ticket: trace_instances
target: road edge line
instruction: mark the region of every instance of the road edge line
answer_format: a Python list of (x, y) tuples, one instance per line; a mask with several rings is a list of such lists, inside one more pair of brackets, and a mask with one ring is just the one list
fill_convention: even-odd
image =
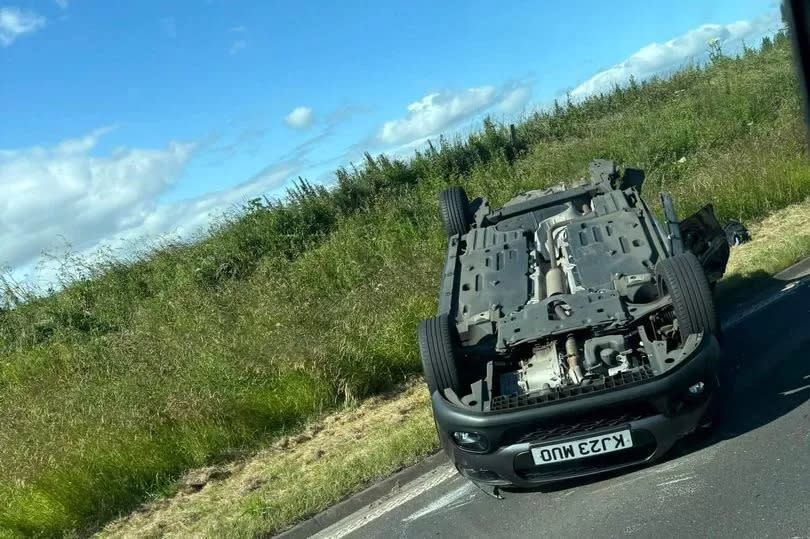
[[(381, 480), (362, 491), (352, 495), (340, 502), (276, 535), (264, 534), (257, 537), (275, 537), (281, 539), (289, 539), (308, 538), (351, 515), (364, 507), (389, 495), (400, 487), (437, 468), (447, 461), (445, 454), (440, 450), (413, 465)], [(749, 296), (742, 301), (725, 306), (726, 316), (729, 310), (734, 311), (748, 306), (750, 310), (746, 315), (729, 325), (733, 325), (767, 305), (762, 303), (763, 299), (774, 292), (773, 288), (764, 287), (754, 293), (754, 300)], [(771, 276), (774, 280), (783, 282), (800, 281), (810, 273), (810, 257), (807, 257)]]
[(308, 538), (351, 515), (363, 508), (391, 494), (412, 481), (448, 462), (445, 453), (440, 450), (414, 464), (376, 482), (359, 492), (348, 497), (313, 516), (276, 535), (264, 534), (257, 536), (264, 538), (275, 537), (279, 539), (291, 539)]

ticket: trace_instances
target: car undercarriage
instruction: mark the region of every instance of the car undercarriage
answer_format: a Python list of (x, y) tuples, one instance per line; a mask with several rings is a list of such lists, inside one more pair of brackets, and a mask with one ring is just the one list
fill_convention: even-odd
[[(643, 172), (627, 168), (621, 176), (612, 161), (596, 160), (589, 166), (590, 180), (522, 193), (494, 211), (485, 199), (468, 200), (462, 188), (449, 188), (441, 194), (441, 212), (448, 235), (448, 251), (441, 285), (438, 315), (420, 324), (419, 343), (427, 385), (431, 390), (440, 438), (457, 464), (471, 454), (497, 451), (513, 441), (502, 429), (523, 431), (540, 423), (546, 427), (580, 422), (601, 410), (638, 407), (641, 401), (652, 410), (649, 414), (671, 417), (690, 406), (690, 394), (702, 403), (714, 384), (710, 370), (718, 351), (716, 339), (720, 331), (712, 296), (713, 283), (722, 276), (730, 252), (726, 235), (709, 205), (682, 222), (676, 219), (673, 201), (665, 194), (660, 198), (665, 220), (660, 224), (640, 194)], [(617, 398), (617, 407), (603, 406), (605, 397), (672, 378), (699, 355), (709, 358), (686, 387), (664, 387), (663, 394), (678, 393), (678, 398), (661, 400)], [(547, 440), (563, 440), (579, 434), (575, 428)], [(630, 429), (614, 435), (617, 444), (630, 440)], [(554, 451), (575, 451), (563, 443)], [(528, 413), (523, 420), (513, 414)], [(463, 423), (477, 426), (465, 430)]]

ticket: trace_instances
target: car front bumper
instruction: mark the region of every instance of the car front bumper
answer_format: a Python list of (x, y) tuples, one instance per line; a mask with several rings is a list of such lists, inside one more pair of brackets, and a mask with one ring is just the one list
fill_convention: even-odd
[[(465, 409), (450, 403), (436, 392), (431, 398), (439, 436), (445, 451), (462, 475), (481, 483), (506, 486), (529, 487), (577, 478), (654, 461), (660, 458), (681, 438), (694, 431), (703, 417), (716, 387), (716, 370), (720, 355), (719, 346), (715, 337), (706, 334), (690, 358), (673, 370), (644, 382), (576, 398), (565, 399), (542, 405), (488, 413)], [(531, 456), (531, 447), (574, 440), (627, 429), (631, 431), (633, 448), (560, 463), (535, 466)], [(460, 448), (451, 438), (454, 431), (474, 432), (485, 435), (490, 442), (489, 451), (482, 453), (474, 453)], [(691, 394), (688, 388), (703, 381), (703, 391), (698, 395)]]

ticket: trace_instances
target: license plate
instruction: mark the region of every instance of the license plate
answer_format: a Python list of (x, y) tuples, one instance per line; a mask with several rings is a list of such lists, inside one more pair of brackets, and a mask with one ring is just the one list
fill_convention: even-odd
[(626, 429), (622, 431), (566, 442), (535, 447), (531, 448), (532, 457), (536, 465), (540, 465), (560, 462), (593, 456), (627, 449), (633, 446), (630, 430)]

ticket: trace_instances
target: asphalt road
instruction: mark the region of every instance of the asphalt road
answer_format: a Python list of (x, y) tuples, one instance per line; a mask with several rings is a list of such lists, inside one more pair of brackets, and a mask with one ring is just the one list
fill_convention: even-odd
[(727, 404), (727, 419), (710, 437), (686, 439), (664, 461), (635, 470), (541, 492), (502, 492), (503, 500), (494, 499), (444, 465), (413, 481), (395, 494), (369, 506), (321, 531), (317, 537), (389, 538), (396, 537), (606, 537), (627, 536), (654, 537), (810, 537), (810, 281), (806, 278), (793, 281), (772, 281), (765, 297), (748, 305), (727, 307), (724, 315), (725, 355), (736, 370), (736, 383)]

